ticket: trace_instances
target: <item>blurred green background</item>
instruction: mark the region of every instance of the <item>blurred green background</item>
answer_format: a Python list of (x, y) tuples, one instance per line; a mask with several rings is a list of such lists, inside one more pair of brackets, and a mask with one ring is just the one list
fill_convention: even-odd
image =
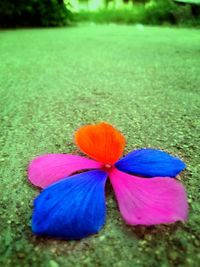
[(192, 26), (196, 26), (200, 24), (200, 0), (28, 0), (1, 0), (0, 5), (0, 27), (29, 26), (58, 26), (69, 25), (70, 23), (87, 21), (101, 23), (118, 23), (131, 24), (138, 23), (154, 25), (167, 24), (172, 24)]
[[(199, 189), (200, 103), (200, 54), (199, 1), (133, 1), (124, 2), (120, 1), (76, 1), (66, 2), (54, 0), (7, 1), (1, 0), (0, 5), (0, 67), (0, 146), (0, 170), (1, 174), (0, 193), (0, 266), (32, 267), (69, 267), (73, 266), (88, 267), (175, 267), (200, 267)], [(82, 125), (106, 120), (123, 132), (127, 139), (126, 153), (136, 148), (149, 147), (161, 149), (181, 158), (186, 162), (187, 168), (181, 175), (181, 181), (186, 187), (190, 209), (188, 222), (148, 227), (128, 227), (121, 218), (110, 183), (106, 186), (107, 209), (107, 222), (100, 233), (79, 241), (62, 241), (39, 237), (32, 234), (30, 226), (33, 199), (39, 194), (39, 190), (27, 182), (27, 165), (35, 156), (45, 153), (79, 153), (73, 142), (73, 132)]]

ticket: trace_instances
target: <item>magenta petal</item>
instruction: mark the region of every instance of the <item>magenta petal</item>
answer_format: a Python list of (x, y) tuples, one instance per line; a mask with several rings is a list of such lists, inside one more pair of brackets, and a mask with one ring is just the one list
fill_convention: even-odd
[(110, 179), (113, 186), (122, 216), (127, 223), (133, 225), (150, 225), (166, 223), (172, 223), (176, 221), (183, 221), (187, 219), (188, 209), (187, 198), (185, 190), (183, 185), (179, 182), (173, 179), (167, 177), (164, 179), (161, 177), (154, 177), (153, 179), (141, 178), (124, 173), (114, 168), (110, 173)]
[(79, 156), (67, 154), (46, 154), (35, 158), (29, 165), (28, 170), (28, 177), (31, 183), (39, 187), (44, 188), (53, 183), (58, 181), (63, 178), (65, 178), (75, 172), (80, 170), (93, 169), (101, 168), (102, 164), (98, 162)]

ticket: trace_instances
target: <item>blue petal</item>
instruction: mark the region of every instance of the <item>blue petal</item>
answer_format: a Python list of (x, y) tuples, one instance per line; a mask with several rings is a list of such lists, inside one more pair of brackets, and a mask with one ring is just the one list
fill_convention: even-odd
[(34, 208), (32, 220), (32, 230), (35, 234), (44, 235), (66, 239), (80, 239), (92, 234), (97, 233), (102, 227), (105, 222), (106, 213), (105, 200), (105, 194), (104, 190), (107, 174), (100, 170), (94, 170), (72, 176), (54, 184), (46, 188), (34, 201)]
[(130, 174), (134, 174), (146, 177), (154, 177), (158, 176), (163, 177), (174, 177), (178, 175), (186, 166), (184, 162), (179, 159), (172, 156), (162, 151), (154, 149), (139, 149), (141, 150), (136, 150), (131, 152), (125, 156), (125, 157), (118, 161), (115, 165), (120, 171), (123, 171)]

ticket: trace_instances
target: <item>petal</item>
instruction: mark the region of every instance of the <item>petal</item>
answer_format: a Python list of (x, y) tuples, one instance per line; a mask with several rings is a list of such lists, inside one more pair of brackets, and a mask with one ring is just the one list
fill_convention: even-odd
[(28, 168), (28, 177), (32, 184), (33, 184), (42, 188), (44, 188), (53, 183), (65, 177), (65, 178), (75, 172), (81, 170), (86, 169), (90, 169), (101, 168), (102, 164), (98, 162), (79, 156), (72, 155), (66, 154), (46, 154), (38, 157), (33, 160), (30, 164)]
[(80, 128), (75, 134), (75, 140), (77, 145), (80, 149), (82, 151), (92, 158), (103, 163), (108, 164), (114, 164), (120, 157), (122, 155), (125, 144), (125, 139), (123, 135), (117, 130), (112, 126), (104, 122), (94, 125), (87, 125)]
[(132, 174), (136, 174), (140, 176), (149, 177), (153, 177), (157, 176), (164, 177), (174, 177), (180, 173), (186, 166), (184, 162), (179, 159), (174, 157), (170, 155), (165, 152), (159, 150), (147, 148), (148, 149), (142, 149), (133, 151), (128, 154), (123, 158), (116, 163), (115, 166), (120, 170), (124, 172)]
[(58, 182), (45, 189), (34, 201), (34, 210), (32, 220), (32, 230), (35, 234), (44, 235), (65, 239), (80, 239), (92, 234), (97, 233), (102, 227), (105, 222), (106, 213), (105, 200), (105, 194), (104, 190), (107, 173), (99, 170), (94, 170), (71, 176), (71, 177)]
[(124, 173), (120, 171), (115, 168), (110, 173), (111, 184), (112, 183), (122, 216), (127, 223), (133, 225), (150, 225), (166, 223), (171, 223), (177, 221), (182, 221), (186, 220), (188, 211), (188, 207), (186, 194), (183, 185), (174, 179), (168, 178), (155, 177), (154, 179), (149, 179), (141, 178)]

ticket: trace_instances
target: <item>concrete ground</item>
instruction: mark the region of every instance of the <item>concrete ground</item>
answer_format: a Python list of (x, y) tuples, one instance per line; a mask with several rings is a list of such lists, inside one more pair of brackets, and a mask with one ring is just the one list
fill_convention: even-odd
[[(199, 177), (200, 169), (198, 165), (200, 153), (199, 147), (200, 113), (200, 30), (135, 26), (96, 25), (84, 25), (71, 28), (8, 30), (0, 32), (0, 95), (1, 129), (0, 134), (1, 154), (0, 158), (1, 170), (0, 231), (1, 235), (0, 256), (1, 266), (66, 267), (77, 266), (152, 267), (184, 266), (191, 267), (200, 266), (200, 236), (199, 216), (200, 212), (199, 195)], [(79, 241), (61, 241), (33, 236), (30, 227), (33, 199), (39, 194), (39, 190), (28, 183), (26, 169), (29, 161), (37, 155), (45, 153), (78, 153), (73, 141), (73, 132), (83, 124), (99, 122), (106, 121), (114, 125), (122, 131), (128, 140), (125, 153), (136, 148), (147, 147), (159, 148), (180, 157), (186, 162), (188, 167), (180, 177), (187, 190), (190, 206), (189, 220), (185, 224), (179, 223), (170, 226), (140, 227), (127, 227), (120, 216), (111, 186), (108, 184), (106, 189), (107, 201), (107, 222), (101, 233)]]

